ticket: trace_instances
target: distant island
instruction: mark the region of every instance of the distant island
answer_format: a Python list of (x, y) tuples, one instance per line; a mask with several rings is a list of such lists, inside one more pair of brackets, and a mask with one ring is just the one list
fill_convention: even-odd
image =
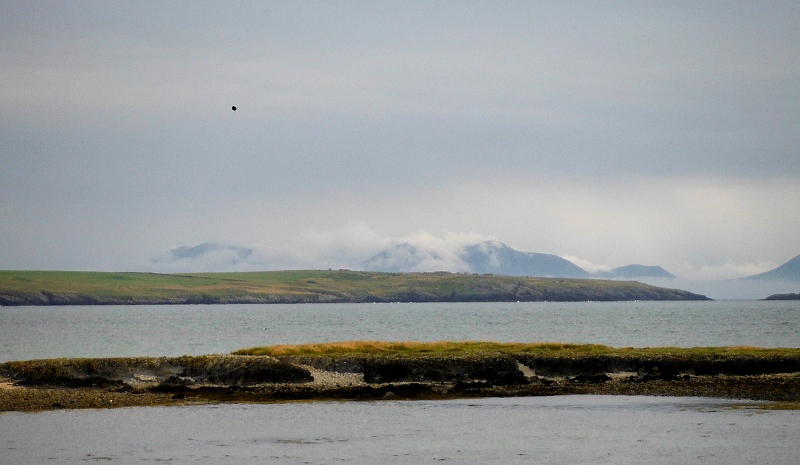
[(0, 271), (0, 305), (91, 305), (301, 303), (419, 302), (488, 302), (555, 301), (711, 300), (705, 296), (681, 290), (653, 286), (637, 282), (594, 279), (537, 278), (442, 272), (420, 273), (394, 273), (341, 270), (283, 271), (173, 274), (122, 272), (33, 271)]
[(769, 296), (762, 300), (800, 300), (800, 293), (788, 293), (786, 294), (774, 294)]

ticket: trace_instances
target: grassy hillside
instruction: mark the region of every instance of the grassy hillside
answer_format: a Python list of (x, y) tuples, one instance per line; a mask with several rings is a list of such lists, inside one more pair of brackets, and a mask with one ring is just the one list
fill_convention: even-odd
[(169, 274), (111, 272), (34, 271), (0, 271), (0, 305), (155, 304), (222, 303), (374, 302), (479, 301), (574, 301), (671, 300), (705, 300), (703, 296), (684, 291), (656, 287), (636, 282), (549, 278), (531, 278), (443, 273), (386, 273), (339, 270), (335, 271), (285, 271), (217, 273)]

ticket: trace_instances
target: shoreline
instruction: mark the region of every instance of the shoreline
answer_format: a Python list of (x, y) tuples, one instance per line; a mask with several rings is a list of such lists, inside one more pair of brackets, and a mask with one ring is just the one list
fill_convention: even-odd
[(734, 400), (752, 400), (769, 402), (764, 408), (800, 409), (800, 401), (796, 395), (800, 386), (800, 374), (760, 376), (696, 377), (680, 381), (653, 381), (632, 383), (616, 380), (599, 383), (579, 381), (572, 379), (550, 379), (546, 383), (512, 386), (500, 386), (483, 383), (388, 383), (376, 385), (355, 385), (331, 387), (276, 385), (245, 388), (235, 388), (228, 386), (211, 386), (177, 389), (133, 391), (99, 387), (73, 388), (54, 386), (17, 386), (0, 389), (0, 414), (13, 411), (28, 412), (69, 409), (201, 405), (228, 403), (273, 403), (321, 401), (440, 400), (497, 397), (517, 397), (571, 395), (614, 395), (724, 398)]
[(619, 281), (583, 278), (550, 278), (464, 274), (444, 272), (394, 273), (341, 270), (305, 270), (256, 272), (169, 274), (114, 272), (38, 271), (0, 271), (0, 306), (125, 305), (246, 304), (432, 302), (472, 302), (613, 301), (706, 301), (708, 297), (682, 290), (659, 287), (632, 281)]
[(540, 396), (579, 394), (708, 397), (779, 402), (782, 408), (800, 409), (800, 349), (784, 349), (779, 355), (752, 350), (748, 353), (726, 354), (702, 357), (688, 351), (654, 355), (577, 354), (570, 352), (540, 355), (520, 352), (485, 351), (450, 354), (428, 353), (379, 355), (360, 353), (353, 354), (270, 356), (266, 355), (220, 355), (146, 358), (57, 359), (8, 362), (0, 364), (0, 411), (39, 411), (64, 409), (235, 403), (263, 403), (309, 401), (436, 400), (485, 397)]

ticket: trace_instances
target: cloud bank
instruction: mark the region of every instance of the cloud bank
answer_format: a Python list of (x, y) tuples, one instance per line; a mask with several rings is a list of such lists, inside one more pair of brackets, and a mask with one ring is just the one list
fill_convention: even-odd
[[(459, 269), (452, 252), (460, 240), (496, 238), (518, 250), (569, 256), (586, 268), (599, 270), (634, 263), (659, 265), (685, 279), (710, 281), (770, 269), (797, 255), (800, 220), (800, 9), (792, 2), (624, 3), (513, 2), (509, 3), (341, 2), (330, 4), (239, 2), (235, 5), (145, 1), (130, 5), (89, 0), (85, 2), (5, 2), (0, 24), (0, 269), (142, 270), (197, 267), (270, 269), (348, 267), (399, 243), (427, 244), (432, 265)], [(150, 261), (172, 249), (209, 242), (253, 249), (246, 259), (225, 248), (203, 258)]]
[(387, 250), (402, 245), (407, 245), (416, 249), (419, 255), (415, 257), (414, 271), (468, 271), (469, 269), (460, 256), (465, 246), (494, 239), (474, 233), (446, 233), (440, 237), (421, 231), (406, 236), (392, 237), (379, 235), (364, 223), (352, 223), (332, 231), (303, 231), (290, 245), (277, 249), (257, 244), (244, 246), (206, 242), (198, 245), (177, 247), (150, 260), (150, 268), (160, 272), (193, 271), (242, 271), (298, 269), (364, 269), (366, 261)]

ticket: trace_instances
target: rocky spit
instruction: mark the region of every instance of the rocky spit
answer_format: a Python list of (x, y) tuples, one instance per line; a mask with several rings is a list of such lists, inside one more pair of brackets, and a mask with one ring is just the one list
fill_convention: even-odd
[(33, 411), (59, 409), (198, 404), (229, 402), (275, 402), (321, 400), (398, 400), (467, 398), (471, 397), (599, 394), (673, 396), (699, 396), (772, 401), (789, 408), (800, 407), (800, 356), (766, 357), (756, 355), (703, 357), (675, 356), (624, 357), (620, 356), (532, 356), (523, 354), (482, 353), (462, 355), (372, 355), (272, 357), (266, 356), (222, 356), (84, 359), (58, 359), (0, 363), (0, 411)]

